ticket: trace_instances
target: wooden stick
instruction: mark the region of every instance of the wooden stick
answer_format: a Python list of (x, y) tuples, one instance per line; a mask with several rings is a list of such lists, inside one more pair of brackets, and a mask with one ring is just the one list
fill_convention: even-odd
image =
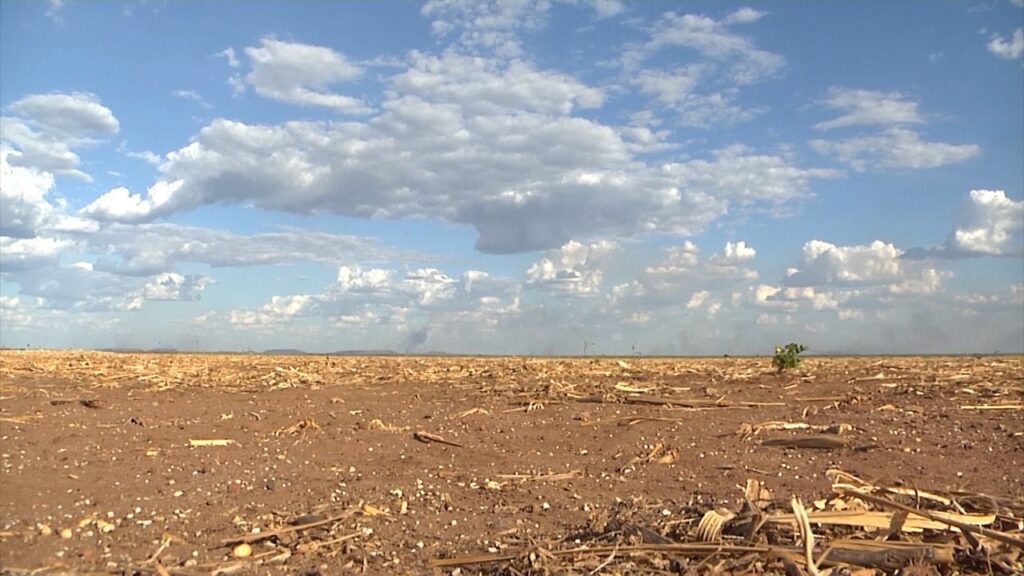
[(220, 447), (233, 445), (237, 443), (232, 439), (190, 439), (189, 442), (190, 447)]
[(437, 435), (423, 431), (418, 431), (413, 434), (415, 439), (421, 442), (428, 443), (434, 442), (447, 445), (461, 448), (463, 445), (446, 439)]
[(799, 448), (824, 449), (836, 449), (850, 446), (848, 440), (837, 435), (831, 434), (819, 434), (815, 435), (788, 438), (790, 437), (766, 439), (760, 443), (764, 446), (773, 446)]

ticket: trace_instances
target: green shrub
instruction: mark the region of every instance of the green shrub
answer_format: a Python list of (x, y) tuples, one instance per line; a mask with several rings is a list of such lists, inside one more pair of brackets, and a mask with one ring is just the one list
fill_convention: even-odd
[(791, 343), (784, 346), (776, 346), (775, 350), (775, 354), (772, 362), (773, 366), (777, 368), (779, 373), (787, 369), (793, 369), (798, 367), (802, 360), (798, 355), (808, 349), (801, 344)]

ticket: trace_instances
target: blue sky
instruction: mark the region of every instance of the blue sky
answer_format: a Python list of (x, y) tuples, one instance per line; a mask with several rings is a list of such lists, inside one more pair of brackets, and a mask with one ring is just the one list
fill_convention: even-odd
[(3, 346), (346, 350), (350, 349), (575, 355), (588, 340), (599, 354), (767, 354), (778, 342), (799, 341), (822, 353), (1024, 352), (1024, 4), (1019, 0), (980, 2), (817, 3), (641, 2), (562, 0), (383, 2), (126, 2), (18, 0), (0, 3), (0, 340)]

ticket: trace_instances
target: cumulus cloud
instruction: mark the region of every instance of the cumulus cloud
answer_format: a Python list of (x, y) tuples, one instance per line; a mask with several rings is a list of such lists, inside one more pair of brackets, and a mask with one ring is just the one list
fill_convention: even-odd
[(955, 228), (948, 234), (944, 245), (934, 248), (917, 248), (909, 250), (906, 255), (909, 259), (940, 258), (957, 258), (987, 256), (1019, 256), (1024, 254), (1024, 240), (1021, 235), (1024, 230), (1024, 202), (1010, 199), (1003, 190), (976, 189), (970, 191), (957, 215)]
[(850, 299), (854, 293), (847, 291), (822, 290), (813, 286), (779, 286), (764, 284), (753, 286), (749, 291), (750, 302), (756, 307), (782, 310), (793, 314), (805, 306), (815, 311), (836, 311), (849, 313), (849, 310), (839, 310), (840, 304)]
[(89, 93), (76, 92), (68, 94), (59, 93), (30, 95), (11, 104), (7, 109), (12, 115), (0, 117), (0, 136), (4, 146), (14, 150), (7, 159), (10, 164), (91, 181), (91, 177), (77, 168), (81, 159), (72, 149), (96, 144), (98, 139), (115, 133), (119, 130), (119, 123), (111, 111), (100, 103), (99, 98)]
[(139, 289), (129, 294), (125, 308), (129, 310), (136, 310), (141, 308), (145, 301), (192, 301), (199, 300), (203, 291), (213, 281), (210, 277), (203, 275), (184, 275), (174, 272), (166, 272), (153, 277)]
[(876, 135), (861, 136), (837, 140), (812, 140), (808, 143), (816, 151), (822, 154), (832, 156), (859, 171), (893, 168), (909, 168), (914, 169), (931, 168), (964, 161), (980, 154), (982, 148), (973, 144), (955, 144), (922, 140), (916, 131), (901, 127), (891, 127)]
[(251, 70), (244, 79), (259, 95), (276, 100), (296, 104), (328, 107), (341, 112), (359, 114), (369, 112), (368, 107), (360, 99), (327, 90), (333, 85), (358, 79), (361, 75), (362, 69), (343, 55), (327, 47), (282, 41), (265, 36), (258, 47), (249, 47), (244, 50), (251, 63)]
[(601, 241), (587, 245), (576, 241), (570, 241), (557, 250), (548, 251), (541, 260), (532, 264), (526, 273), (526, 285), (541, 288), (559, 293), (579, 296), (594, 295), (600, 291), (604, 271), (602, 267), (608, 257), (618, 249), (618, 244), (608, 241)]
[(653, 312), (664, 309), (678, 308), (703, 311), (711, 315), (736, 304), (735, 290), (745, 290), (758, 276), (758, 271), (749, 267), (756, 255), (756, 250), (743, 241), (727, 242), (722, 251), (705, 258), (701, 256), (699, 247), (690, 240), (665, 250), (663, 259), (645, 268), (634, 280), (614, 286), (608, 293), (609, 303), (613, 314), (627, 322), (634, 323), (651, 318)]
[(173, 207), (169, 203), (175, 193), (184, 183), (180, 180), (169, 182), (160, 180), (150, 187), (145, 198), (138, 194), (133, 194), (126, 187), (117, 187), (105, 193), (80, 210), (80, 215), (102, 221), (124, 222), (128, 223), (146, 221), (169, 211)]
[(36, 236), (39, 229), (52, 219), (54, 208), (45, 197), (55, 184), (53, 174), (22, 166), (12, 166), (7, 159), (14, 153), (9, 148), (0, 146), (0, 236), (19, 238), (31, 238)]
[(748, 245), (745, 241), (734, 242), (728, 241), (725, 245), (721, 258), (725, 263), (737, 263), (753, 259), (756, 255), (756, 250)]
[(987, 49), (993, 54), (1004, 59), (1016, 59), (1021, 58), (1024, 53), (1024, 28), (1018, 28), (1009, 39), (1000, 35), (993, 35), (987, 45)]
[(1021, 255), (1024, 251), (1022, 244), (1021, 233), (1024, 228), (1024, 201), (1016, 201), (1008, 198), (1003, 190), (982, 190), (970, 190), (956, 228), (949, 236), (946, 246), (950, 252), (985, 255)]
[(909, 100), (902, 93), (852, 89), (840, 87), (831, 87), (824, 102), (828, 108), (841, 111), (842, 115), (831, 120), (816, 124), (815, 128), (822, 130), (861, 125), (887, 125), (913, 123), (922, 123), (923, 121), (918, 111), (918, 103)]
[(904, 258), (905, 252), (894, 245), (877, 240), (866, 245), (841, 246), (818, 240), (810, 240), (803, 245), (802, 260), (798, 266), (789, 270), (784, 281), (787, 286), (798, 287), (832, 286), (849, 287), (882, 287), (890, 294), (929, 294), (942, 290), (942, 280), (952, 275), (930, 267), (923, 263)]
[(112, 134), (119, 131), (119, 123), (110, 110), (101, 104), (95, 95), (82, 92), (76, 92), (69, 94), (60, 93), (31, 95), (13, 103), (8, 107), (9, 111), (21, 117), (28, 119), (38, 128), (44, 132), (55, 136), (70, 138), (78, 138), (92, 134)]
[[(320, 293), (275, 296), (267, 303), (254, 308), (245, 308), (205, 315), (197, 320), (206, 325), (219, 323), (247, 329), (282, 331), (299, 320), (308, 325), (319, 322), (331, 328), (338, 327), (358, 331), (363, 336), (361, 348), (394, 347), (405, 348), (412, 334), (435, 335), (435, 326), (450, 330), (460, 325), (472, 330), (490, 330), (503, 320), (517, 315), (519, 311), (518, 287), (509, 279), (493, 277), (482, 271), (468, 270), (456, 276), (434, 268), (410, 269), (403, 271), (392, 268), (367, 268), (357, 265), (343, 265), (338, 268), (336, 281)], [(367, 346), (365, 338), (379, 338), (372, 346)]]
[(72, 240), (50, 237), (37, 237), (16, 239), (0, 235), (0, 265), (5, 273), (31, 269), (56, 266), (62, 253), (76, 244)]
[[(201, 130), (187, 147), (169, 153), (161, 169), (163, 182), (183, 182), (168, 196), (141, 198), (119, 191), (83, 212), (99, 219), (137, 221), (206, 204), (247, 202), (266, 209), (305, 213), (328, 211), (356, 217), (431, 217), (474, 226), (480, 234), (478, 249), (495, 253), (554, 248), (577, 236), (614, 234), (626, 236), (652, 232), (690, 235), (727, 212), (731, 203), (779, 203), (807, 196), (812, 179), (833, 176), (831, 171), (796, 167), (784, 156), (759, 154), (740, 145), (714, 151), (711, 158), (646, 165), (635, 154), (656, 137), (633, 128), (618, 128), (563, 114), (571, 107), (596, 103), (597, 94), (558, 74), (539, 73), (526, 66), (480, 66), (463, 77), (433, 81), (431, 67), (442, 62), (429, 58), (422, 61), (424, 81), (414, 81), (404, 74), (395, 83), (407, 92), (385, 102), (382, 113), (368, 122), (293, 122), (265, 127), (218, 119)], [(488, 86), (512, 86), (514, 77), (537, 84), (506, 94)]]
[(900, 258), (902, 252), (892, 244), (876, 240), (869, 245), (851, 246), (839, 246), (820, 240), (812, 240), (804, 243), (802, 265), (787, 276), (787, 283), (792, 285), (853, 284), (878, 284), (895, 282), (901, 278), (902, 272)]

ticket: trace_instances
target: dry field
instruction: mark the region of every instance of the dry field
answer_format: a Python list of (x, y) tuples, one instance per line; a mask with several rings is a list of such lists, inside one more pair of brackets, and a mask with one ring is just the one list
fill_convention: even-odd
[(359, 357), (153, 354), (82, 352), (1, 351), (0, 364), (0, 574), (349, 574), (876, 574), (1023, 573), (1024, 563), (1024, 357), (810, 357), (799, 370), (775, 375), (768, 359)]

